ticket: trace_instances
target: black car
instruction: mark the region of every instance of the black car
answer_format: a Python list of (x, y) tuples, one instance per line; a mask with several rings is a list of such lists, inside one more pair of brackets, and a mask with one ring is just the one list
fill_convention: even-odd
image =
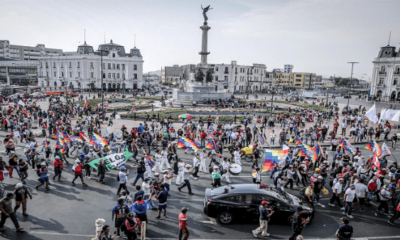
[(295, 196), (285, 192), (280, 192), (274, 188), (267, 186), (252, 184), (234, 184), (217, 188), (207, 188), (205, 192), (204, 205), (204, 213), (209, 217), (216, 218), (221, 224), (230, 224), (235, 219), (242, 219), (258, 221), (259, 217), (259, 207), (262, 201), (267, 201), (269, 204), (269, 208), (273, 208), (275, 212), (271, 218), (271, 223), (276, 223), (291, 224), (293, 216), (299, 206), (303, 206), (303, 218), (310, 218), (310, 223), (314, 215), (312, 207), (308, 204)]

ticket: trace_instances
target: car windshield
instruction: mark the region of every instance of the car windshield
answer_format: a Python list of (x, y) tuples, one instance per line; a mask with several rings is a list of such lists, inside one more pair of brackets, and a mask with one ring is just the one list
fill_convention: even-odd
[(276, 195), (276, 199), (277, 197), (278, 199), (288, 203), (291, 204), (293, 204), (293, 200), (287, 193), (282, 191), (282, 192), (275, 190), (277, 189), (272, 189), (274, 193), (275, 191)]

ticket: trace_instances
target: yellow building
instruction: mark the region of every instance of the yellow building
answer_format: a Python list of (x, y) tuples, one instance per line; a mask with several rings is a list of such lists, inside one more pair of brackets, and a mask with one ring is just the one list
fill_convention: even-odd
[(296, 73), (293, 73), (294, 77), (294, 87), (298, 89), (303, 89), (301, 88), (308, 89), (314, 89), (315, 85), (316, 77), (316, 73), (294, 72)]
[(276, 82), (275, 86), (279, 88), (280, 87), (284, 88), (287, 87), (294, 87), (293, 76), (295, 75), (291, 72), (287, 73), (288, 72), (277, 72), (276, 75)]

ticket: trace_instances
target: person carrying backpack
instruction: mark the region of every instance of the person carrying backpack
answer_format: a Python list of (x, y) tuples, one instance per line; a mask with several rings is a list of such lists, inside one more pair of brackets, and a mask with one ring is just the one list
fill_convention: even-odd
[(133, 183), (131, 184), (134, 186), (136, 186), (137, 181), (138, 181), (140, 177), (144, 183), (144, 174), (146, 171), (146, 170), (145, 166), (144, 161), (140, 161), (138, 166), (133, 166), (133, 168), (137, 168), (137, 175)]
[(302, 215), (303, 209), (301, 206), (297, 208), (297, 212), (293, 215), (293, 220), (292, 227), (293, 235), (288, 239), (291, 240), (296, 240), (297, 238), (297, 236), (301, 235), (302, 230), (305, 224), (309, 222), (309, 220), (305, 219), (302, 218)]

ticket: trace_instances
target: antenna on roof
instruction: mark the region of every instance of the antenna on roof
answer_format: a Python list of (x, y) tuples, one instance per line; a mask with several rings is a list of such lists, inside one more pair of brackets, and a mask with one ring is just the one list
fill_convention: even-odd
[(134, 34), (134, 47), (136, 47), (136, 34)]
[(391, 32), (390, 30), (388, 42), (388, 46), (390, 46)]
[(86, 30), (84, 28), (84, 45), (86, 45)]

